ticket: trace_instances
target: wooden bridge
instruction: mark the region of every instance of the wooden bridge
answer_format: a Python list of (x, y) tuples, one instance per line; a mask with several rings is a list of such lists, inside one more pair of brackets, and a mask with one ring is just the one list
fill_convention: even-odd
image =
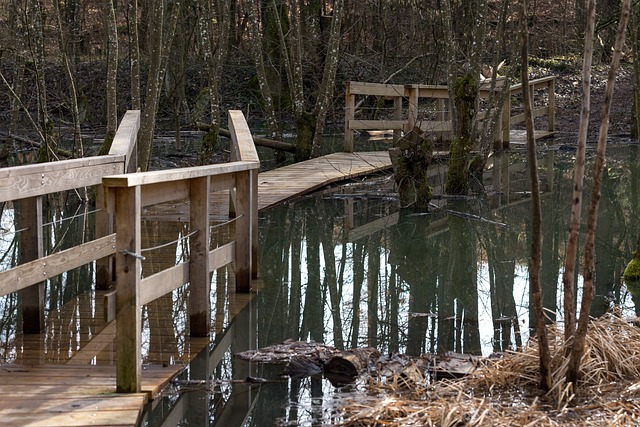
[[(23, 330), (1, 342), (5, 363), (0, 365), (0, 419), (11, 425), (137, 425), (143, 404), (156, 397), (174, 376), (197, 354), (209, 344), (210, 334), (221, 327), (212, 317), (210, 302), (212, 272), (230, 267), (228, 276), (236, 285), (225, 298), (231, 318), (252, 299), (251, 289), (257, 285), (257, 209), (273, 205), (337, 181), (390, 168), (388, 153), (338, 153), (273, 171), (258, 174), (260, 164), (249, 129), (241, 113), (233, 110), (229, 118), (232, 141), (231, 163), (162, 171), (135, 173), (136, 137), (140, 122), (140, 113), (129, 111), (125, 116), (119, 128), (109, 155), (50, 163), (0, 169), (0, 203), (14, 207), (15, 233), (19, 240), (19, 258), (16, 266), (0, 272), (0, 297), (19, 293), (18, 321)], [(43, 223), (43, 197), (71, 190), (84, 194), (88, 188), (95, 188), (96, 204), (95, 238), (68, 249), (45, 254)], [(150, 257), (145, 256), (143, 221), (153, 207), (169, 203), (173, 212), (188, 220), (189, 259), (176, 263), (174, 251), (167, 268), (149, 268)], [(187, 284), (189, 289), (185, 329), (179, 351), (176, 345), (155, 348), (148, 337), (143, 337), (142, 310)], [(96, 263), (94, 289), (61, 307), (45, 309), (46, 281), (81, 266)], [(212, 239), (211, 223), (214, 211), (222, 211), (231, 218), (225, 240)], [(154, 321), (172, 323), (171, 310), (156, 310)], [(176, 337), (172, 328), (154, 339), (158, 342), (175, 342)], [(150, 347), (144, 365), (141, 354), (142, 345)]]
[[(448, 86), (416, 84), (400, 85), (357, 82), (345, 82), (345, 131), (344, 152), (353, 152), (354, 135), (355, 131), (374, 131), (386, 130), (393, 131), (393, 138), (396, 142), (403, 133), (409, 132), (416, 127), (446, 139), (450, 139), (451, 123)], [(522, 84), (514, 84), (505, 89), (505, 101), (496, 119), (497, 125), (494, 140), (504, 148), (508, 148), (510, 142), (524, 142), (526, 136), (523, 130), (514, 128), (519, 124), (525, 122), (521, 98)], [(543, 138), (552, 135), (555, 129), (555, 75), (531, 80), (528, 87), (533, 105), (533, 118), (546, 118), (546, 129), (536, 129), (535, 139)], [(370, 119), (356, 118), (356, 101), (362, 101), (365, 96), (374, 96), (384, 100), (394, 101), (390, 112), (384, 119)], [(489, 81), (482, 82), (479, 93), (480, 99), (487, 104), (493, 105), (506, 81), (501, 79), (492, 87)], [(485, 105), (485, 110), (478, 113), (480, 121), (485, 118), (484, 113), (488, 111), (490, 116), (494, 109), (489, 105)]]
[[(156, 398), (173, 377), (199, 353), (209, 345), (211, 334), (221, 333), (225, 326), (212, 315), (209, 295), (219, 293), (231, 319), (251, 301), (253, 288), (257, 287), (258, 211), (330, 184), (392, 167), (387, 151), (353, 153), (353, 130), (392, 129), (395, 137), (414, 126), (438, 132), (451, 132), (446, 107), (449, 95), (444, 87), (419, 85), (380, 85), (352, 82), (347, 87), (345, 153), (338, 153), (258, 174), (260, 162), (248, 127), (240, 111), (230, 111), (231, 155), (230, 163), (162, 171), (136, 173), (136, 138), (140, 123), (140, 112), (127, 112), (118, 130), (109, 155), (42, 164), (0, 169), (0, 203), (13, 208), (19, 250), (16, 265), (0, 272), (0, 297), (19, 294), (18, 332), (0, 342), (0, 419), (11, 425), (137, 425), (144, 403)], [(46, 253), (44, 245), (43, 198), (71, 190), (81, 195), (96, 191), (95, 237), (68, 249)], [(146, 255), (150, 249), (143, 222), (154, 215), (166, 218), (168, 213), (189, 224), (184, 238), (188, 243), (188, 258), (176, 262), (175, 245), (154, 265), (159, 256)], [(95, 265), (95, 286), (69, 303), (45, 310), (46, 281), (85, 265)], [(156, 323), (173, 325), (172, 310), (149, 309), (188, 284), (184, 330), (178, 338), (172, 326), (150, 337), (143, 335), (143, 323), (152, 317)], [(360, 120), (355, 118), (355, 98), (370, 95), (393, 98), (393, 120)], [(542, 91), (543, 102), (534, 109), (535, 117), (546, 117), (547, 130), (537, 132), (539, 137), (553, 133), (553, 77), (531, 81), (530, 92)], [(511, 96), (500, 116), (499, 140), (510, 141), (515, 137), (512, 126), (522, 119), (520, 114), (512, 114), (511, 101), (522, 88), (517, 85), (509, 87)], [(233, 340), (250, 340), (231, 325), (210, 357), (218, 362)], [(434, 117), (421, 116), (421, 99), (435, 102)], [(225, 271), (221, 276), (224, 288), (212, 289), (211, 273)], [(213, 220), (227, 216), (224, 233), (213, 232)], [(141, 348), (148, 348), (143, 362)]]

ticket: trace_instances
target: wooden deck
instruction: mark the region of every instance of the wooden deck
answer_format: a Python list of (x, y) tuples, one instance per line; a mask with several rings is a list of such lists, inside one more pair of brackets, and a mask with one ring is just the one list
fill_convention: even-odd
[(258, 174), (258, 207), (261, 209), (278, 204), (299, 196), (310, 193), (324, 186), (341, 181), (386, 170), (391, 168), (391, 162), (387, 151), (375, 152), (336, 153), (265, 172)]
[[(148, 320), (152, 315), (155, 326), (141, 344), (147, 347), (142, 373), (142, 393), (130, 394), (116, 394), (115, 344), (116, 320), (108, 322), (102, 316), (104, 291), (84, 293), (61, 306), (59, 310), (48, 311), (45, 332), (41, 334), (16, 334), (15, 339), (0, 342), (0, 419), (5, 425), (56, 426), (137, 426), (145, 402), (154, 399), (162, 390), (209, 342), (209, 338), (190, 338), (187, 331), (176, 326), (170, 294), (149, 304), (167, 305), (148, 311)], [(368, 153), (338, 153), (262, 173), (258, 177), (258, 197), (260, 209), (278, 204), (336, 182), (377, 172), (392, 167), (387, 151)], [(216, 289), (218, 301), (211, 327), (211, 334), (221, 333), (240, 310), (250, 302), (255, 294), (236, 294), (228, 284)], [(175, 262), (175, 246), (166, 248), (166, 254), (154, 254), (154, 263), (163, 263), (163, 258)], [(171, 219), (175, 212), (163, 211), (160, 216)], [(173, 204), (172, 209), (182, 210), (179, 204)]]

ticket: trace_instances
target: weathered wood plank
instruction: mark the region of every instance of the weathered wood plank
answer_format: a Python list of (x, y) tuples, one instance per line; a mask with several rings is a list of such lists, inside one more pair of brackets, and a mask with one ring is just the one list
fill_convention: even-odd
[(246, 171), (259, 168), (259, 164), (255, 162), (249, 162), (239, 161), (231, 163), (210, 165), (168, 170), (144, 172), (112, 176), (103, 178), (103, 185), (110, 187), (129, 187), (167, 182), (184, 180), (214, 175), (219, 175)]
[(236, 110), (229, 110), (229, 127), (233, 144), (237, 147), (239, 158), (236, 160), (255, 162), (259, 162), (259, 159), (251, 133), (242, 111)]
[(378, 83), (358, 82), (351, 81), (344, 83), (351, 95), (369, 95), (374, 96), (397, 97), (402, 97), (406, 96), (404, 85), (382, 84)]
[(0, 169), (0, 202), (44, 195), (50, 193), (64, 191), (81, 187), (96, 185), (100, 183), (103, 176), (116, 174), (124, 172), (124, 156), (101, 156), (32, 165), (4, 168)]
[(76, 268), (91, 262), (97, 259), (105, 257), (115, 253), (115, 247), (116, 237), (114, 233), (110, 235), (53, 254), (18, 266), (6, 271), (0, 272), (0, 295), (5, 295), (23, 289), (40, 282), (45, 279), (49, 279), (69, 270)]
[(139, 288), (141, 272), (141, 260), (138, 256), (141, 252), (141, 224), (140, 220), (141, 212), (141, 188), (137, 186), (132, 188), (120, 188), (115, 190), (116, 216), (115, 220), (116, 228), (116, 273), (117, 287), (116, 291), (117, 327), (116, 358), (117, 362), (116, 377), (117, 391), (124, 393), (136, 393), (140, 391), (141, 349), (141, 309)]
[(141, 118), (141, 114), (139, 110), (128, 110), (125, 114), (118, 128), (113, 140), (109, 153), (111, 155), (123, 155), (126, 159), (124, 172), (133, 172), (136, 170), (137, 166), (135, 161), (136, 157), (135, 151), (137, 136), (140, 126)]
[(407, 123), (407, 120), (350, 120), (348, 124), (349, 128), (353, 130), (368, 130), (370, 129), (375, 130), (379, 129), (400, 130), (404, 129)]
[(168, 268), (141, 280), (140, 287), (140, 304), (146, 304), (188, 283), (189, 279), (190, 262), (184, 262), (172, 267)]

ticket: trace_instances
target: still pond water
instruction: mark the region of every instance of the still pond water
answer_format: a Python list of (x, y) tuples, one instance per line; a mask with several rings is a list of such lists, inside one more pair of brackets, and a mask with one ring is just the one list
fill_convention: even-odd
[[(483, 183), (484, 195), (465, 198), (435, 198), (429, 212), (399, 209), (391, 176), (381, 175), (338, 186), (260, 213), (260, 245), (259, 266), (263, 289), (234, 319), (230, 312), (231, 302), (223, 291), (211, 294), (216, 326), (211, 335), (213, 340), (166, 393), (147, 407), (142, 426), (214, 426), (323, 425), (338, 421), (335, 409), (344, 393), (319, 376), (293, 380), (282, 376), (284, 365), (250, 363), (233, 356), (238, 352), (277, 344), (289, 339), (322, 343), (342, 349), (371, 346), (385, 353), (419, 354), (453, 352), (483, 355), (517, 349), (529, 340), (531, 317), (528, 277), (530, 226), (530, 203), (524, 154), (516, 151), (492, 159)], [(637, 144), (610, 144), (596, 239), (596, 299), (591, 312), (596, 317), (617, 304), (625, 317), (636, 314), (634, 300), (621, 283), (621, 275), (635, 247), (640, 228), (640, 162)], [(574, 151), (557, 143), (553, 149), (538, 154), (543, 193), (543, 263), (541, 275), (549, 318), (561, 322), (562, 304), (561, 283), (570, 209)], [(60, 200), (47, 225), (45, 248), (51, 253), (72, 245), (71, 234), (90, 241), (94, 215), (86, 205), (70, 209), (66, 200)], [(46, 301), (48, 314), (77, 298), (77, 307), (90, 303), (95, 273), (91, 264), (48, 283)], [(187, 290), (181, 288), (156, 305), (147, 306), (143, 336), (143, 358), (152, 363), (154, 334), (148, 334), (153, 317), (169, 310), (173, 318), (169, 336), (178, 331), (174, 345), (179, 352), (183, 344)], [(185, 259), (188, 225), (177, 222), (163, 223), (149, 218), (145, 247), (161, 246), (167, 236), (179, 239), (158, 262), (173, 264)], [(16, 359), (15, 337), (19, 334), (16, 295), (0, 298), (0, 363), (10, 362)], [(14, 263), (16, 231), (11, 210), (4, 208), (0, 217), (0, 269)], [(46, 354), (65, 360), (82, 345), (82, 333), (71, 336)], [(54, 336), (70, 327), (61, 320), (51, 323)], [(213, 276), (219, 289), (226, 280), (234, 275), (222, 272)], [(246, 383), (247, 376), (256, 379), (253, 384)]]
[[(411, 354), (455, 352), (487, 356), (495, 352), (514, 350), (527, 342), (532, 324), (528, 279), (528, 260), (530, 244), (530, 203), (524, 154), (515, 152), (492, 160), (493, 166), (485, 175), (486, 195), (461, 199), (435, 198), (429, 213), (399, 208), (390, 176), (378, 176), (340, 186), (260, 213), (260, 275), (265, 285), (251, 304), (235, 319), (234, 342), (218, 359), (202, 354), (156, 409), (146, 414), (145, 425), (324, 425), (340, 421), (336, 411), (342, 392), (320, 376), (295, 380), (281, 376), (284, 365), (248, 363), (233, 356), (249, 348), (259, 348), (293, 339), (327, 344), (343, 349), (372, 346), (384, 353), (397, 352)], [(622, 272), (635, 247), (639, 229), (637, 221), (640, 205), (640, 172), (637, 146), (622, 144), (609, 146), (609, 160), (604, 179), (596, 244), (596, 296), (591, 315), (597, 316), (617, 305), (626, 317), (635, 315), (635, 303), (621, 282)], [(562, 322), (562, 268), (569, 220), (574, 152), (561, 146), (540, 155), (543, 213), (543, 254), (542, 279), (545, 305), (550, 318)], [(268, 381), (259, 385), (242, 383), (249, 376)]]

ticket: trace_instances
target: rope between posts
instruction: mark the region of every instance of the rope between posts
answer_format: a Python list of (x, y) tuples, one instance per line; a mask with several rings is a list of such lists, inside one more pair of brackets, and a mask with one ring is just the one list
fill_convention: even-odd
[(141, 249), (141, 252), (146, 252), (163, 248), (172, 245), (188, 238), (196, 234), (199, 230), (195, 230), (184, 236), (169, 242), (165, 243), (152, 247)]

